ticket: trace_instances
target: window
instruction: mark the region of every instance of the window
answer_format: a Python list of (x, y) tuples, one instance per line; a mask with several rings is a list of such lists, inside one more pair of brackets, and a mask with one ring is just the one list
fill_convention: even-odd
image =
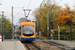
[(22, 26), (22, 34), (26, 36), (30, 36), (34, 35), (34, 26), (32, 25), (26, 25)]

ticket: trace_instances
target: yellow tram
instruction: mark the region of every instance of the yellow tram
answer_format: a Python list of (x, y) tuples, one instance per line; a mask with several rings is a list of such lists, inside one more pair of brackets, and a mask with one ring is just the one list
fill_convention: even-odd
[(36, 26), (34, 22), (22, 22), (21, 25), (21, 39), (22, 43), (24, 41), (35, 41), (36, 39)]

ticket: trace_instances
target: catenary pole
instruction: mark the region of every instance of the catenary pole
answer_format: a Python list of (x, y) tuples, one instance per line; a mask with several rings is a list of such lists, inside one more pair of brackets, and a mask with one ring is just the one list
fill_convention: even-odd
[(12, 8), (12, 39), (14, 39), (13, 34), (14, 36), (13, 31), (13, 5)]
[(38, 14), (36, 18), (37, 18), (37, 35), (38, 33)]
[(70, 11), (70, 39), (72, 42), (72, 13)]

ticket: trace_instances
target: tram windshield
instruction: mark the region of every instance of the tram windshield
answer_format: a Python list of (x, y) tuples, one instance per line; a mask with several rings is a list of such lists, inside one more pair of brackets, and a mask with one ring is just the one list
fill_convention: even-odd
[(22, 31), (23, 35), (27, 36), (31, 36), (34, 35), (34, 26), (32, 25), (25, 25), (23, 26), (22, 27)]

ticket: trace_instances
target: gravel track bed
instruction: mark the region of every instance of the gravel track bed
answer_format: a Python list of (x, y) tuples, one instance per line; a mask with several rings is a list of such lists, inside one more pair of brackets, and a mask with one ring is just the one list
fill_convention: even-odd
[(31, 44), (26, 44), (33, 50), (38, 50), (36, 47)]
[(29, 50), (28, 49), (25, 45), (24, 43), (23, 45), (25, 49), (25, 50)]
[(41, 41), (34, 41), (34, 45), (35, 44), (41, 48), (43, 49), (41, 50), (63, 50), (61, 49), (56, 47), (49, 44), (45, 43)]

